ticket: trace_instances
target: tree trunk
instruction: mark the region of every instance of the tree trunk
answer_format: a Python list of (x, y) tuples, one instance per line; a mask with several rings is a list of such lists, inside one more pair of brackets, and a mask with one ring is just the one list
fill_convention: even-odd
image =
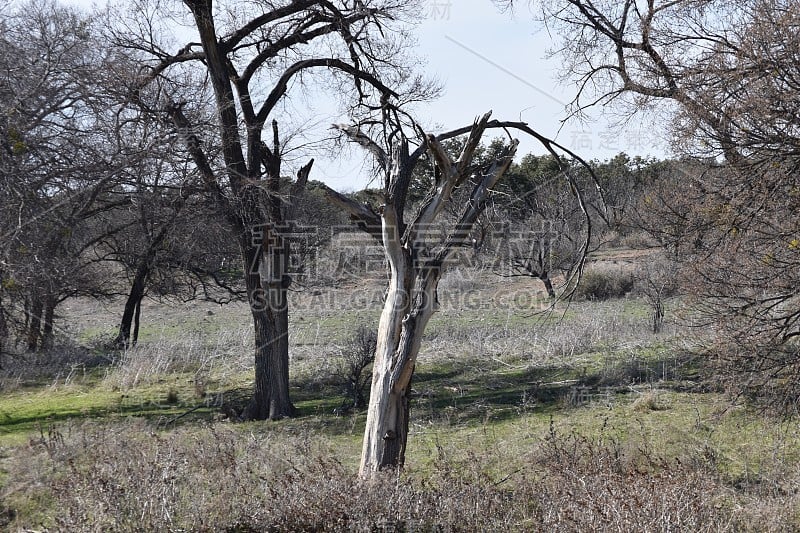
[(245, 259), (250, 266), (247, 278), (255, 333), (255, 378), (253, 399), (243, 414), (243, 418), (252, 420), (279, 419), (292, 416), (294, 411), (289, 392), (288, 319), (288, 288), (292, 279), (286, 274), (288, 263), (288, 243), (283, 240), (278, 232), (265, 227), (262, 244), (256, 246), (252, 239), (246, 244)]
[(55, 309), (57, 304), (56, 299), (48, 296), (46, 304), (44, 307), (42, 334), (41, 343), (41, 349), (46, 351), (52, 349), (54, 344), (54, 334), (53, 330), (54, 316)]
[[(127, 299), (125, 305), (117, 336), (114, 341), (114, 346), (121, 349), (126, 349), (135, 345), (137, 341), (140, 309), (141, 302), (144, 296), (146, 285), (146, 281), (149, 275), (150, 270), (146, 259), (138, 267)], [(136, 322), (136, 327), (133, 338), (131, 340), (131, 330), (134, 319)]]
[(409, 248), (402, 246), (397, 230), (397, 216), (393, 207), (386, 205), (383, 214), (384, 241), (390, 268), (390, 282), (378, 329), (378, 338), (362, 453), (360, 471), (361, 477), (368, 477), (379, 470), (389, 467), (403, 467), (408, 433), (411, 382), (423, 332), (436, 307), (436, 291), (441, 274), (440, 267), (424, 270), (417, 269)]
[[(268, 233), (256, 239), (259, 230), (267, 229), (266, 220), (278, 226), (284, 220), (274, 211), (280, 211), (280, 200), (277, 196), (280, 189), (280, 148), (277, 137), (277, 124), (273, 120), (274, 150), (267, 155), (262, 147), (261, 136), (262, 122), (258, 122), (245, 83), (237, 85), (247, 128), (247, 159), (244, 154), (241, 138), (241, 124), (231, 80), (232, 74), (228, 57), (217, 36), (211, 2), (203, 0), (183, 0), (193, 13), (205, 56), (203, 60), (214, 89), (222, 152), (228, 179), (235, 202), (231, 202), (221, 191), (219, 182), (179, 106), (171, 106), (169, 110), (179, 130), (186, 130), (186, 142), (209, 190), (214, 196), (233, 227), (239, 231), (248, 296), (254, 322), (255, 338), (255, 382), (253, 399), (242, 415), (249, 419), (277, 419), (292, 415), (293, 407), (289, 398), (288, 371), (288, 327), (287, 290), (291, 280), (287, 275), (288, 255), (274, 250)], [(263, 197), (253, 184), (258, 181), (264, 183), (272, 195), (269, 217), (263, 211)], [(261, 165), (268, 166), (266, 182), (262, 178)]]
[(539, 277), (543, 283), (547, 292), (549, 299), (556, 299), (556, 294), (551, 280), (547, 272), (543, 272)]
[(249, 420), (275, 420), (292, 416), (294, 412), (294, 407), (290, 401), (288, 375), (288, 350), (284, 349), (287, 344), (286, 331), (281, 333), (277, 326), (282, 320), (274, 315), (271, 309), (259, 309), (253, 311), (256, 344), (255, 353), (255, 371), (254, 394), (253, 398), (243, 414), (243, 418)]
[[(391, 291), (384, 307), (379, 326), (378, 343), (362, 453), (360, 472), (363, 477), (368, 477), (379, 470), (389, 467), (403, 467), (408, 436), (411, 382), (424, 330), (435, 309), (435, 295), (441, 273), (437, 270), (421, 274), (418, 278), (418, 297), (409, 313), (404, 302), (412, 293), (409, 288), (411, 284), (400, 283)], [(392, 332), (387, 332), (387, 328), (394, 328)]]
[[(168, 223), (163, 226), (150, 242), (147, 249), (137, 265), (131, 289), (127, 298), (117, 336), (114, 341), (115, 346), (122, 349), (135, 346), (138, 340), (138, 334), (141, 305), (146, 289), (146, 284), (157, 254), (173, 227), (175, 223)], [(175, 216), (176, 218), (185, 204), (185, 198), (181, 196), (175, 206)], [(131, 327), (133, 321), (135, 323), (133, 335), (131, 338)]]
[(408, 395), (411, 373), (406, 383), (399, 383), (397, 377), (401, 374), (406, 374), (397, 366), (408, 360), (409, 354), (404, 354), (402, 359), (396, 357), (403, 326), (403, 319), (409, 308), (409, 298), (413, 291), (410, 259), (405, 250), (400, 250), (402, 256), (397, 265), (390, 261), (390, 282), (379, 324), (371, 390), (362, 450), (360, 473), (364, 478), (385, 467), (398, 467), (403, 464), (406, 444), (409, 409)]
[(34, 296), (28, 307), (27, 319), (27, 352), (34, 352), (38, 349), (41, 336), (41, 325), (43, 309), (43, 304), (41, 299), (37, 296)]

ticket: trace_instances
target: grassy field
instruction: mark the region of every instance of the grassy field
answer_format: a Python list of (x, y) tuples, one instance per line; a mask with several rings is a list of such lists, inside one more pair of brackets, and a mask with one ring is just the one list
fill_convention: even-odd
[(145, 304), (139, 345), (125, 353), (107, 353), (99, 342), (113, 333), (120, 302), (70, 301), (62, 311), (65, 336), (74, 346), (61, 353), (6, 365), (0, 384), (0, 521), (6, 529), (207, 531), (318, 530), (410, 531), (545, 530), (586, 531), (790, 531), (800, 529), (800, 435), (796, 419), (778, 418), (732, 401), (716, 386), (698, 349), (703, 334), (671, 320), (679, 302), (670, 300), (665, 330), (653, 335), (648, 304), (634, 294), (604, 301), (576, 301), (550, 312), (536, 281), (462, 270), (447, 275), (440, 290), (441, 309), (429, 325), (415, 374), (407, 468), (367, 484), (356, 477), (365, 412), (344, 408), (341, 356), (357, 327), (377, 324), (382, 288), (380, 281), (293, 293), (291, 325), (292, 386), (298, 417), (278, 422), (236, 423), (229, 414), (248, 397), (251, 384), (251, 330), (246, 306), (193, 303), (187, 305)]

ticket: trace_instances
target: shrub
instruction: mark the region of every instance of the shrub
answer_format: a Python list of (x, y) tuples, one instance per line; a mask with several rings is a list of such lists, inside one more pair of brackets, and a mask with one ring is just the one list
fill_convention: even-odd
[(343, 385), (345, 397), (348, 403), (347, 407), (359, 408), (366, 405), (365, 391), (371, 376), (368, 369), (374, 361), (377, 342), (377, 333), (375, 329), (362, 324), (340, 351), (340, 364), (336, 374)]
[(627, 272), (620, 268), (604, 267), (594, 265), (586, 268), (581, 279), (576, 291), (576, 297), (589, 300), (607, 300), (613, 298), (620, 298), (631, 292), (634, 286), (634, 278), (631, 272)]

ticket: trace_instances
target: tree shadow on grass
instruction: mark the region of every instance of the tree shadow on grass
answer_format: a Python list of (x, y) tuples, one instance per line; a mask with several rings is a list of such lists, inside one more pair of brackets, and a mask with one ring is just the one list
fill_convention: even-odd
[[(438, 423), (443, 421), (470, 424), (509, 420), (530, 413), (550, 413), (556, 410), (571, 409), (598, 402), (609, 404), (617, 397), (631, 391), (633, 387), (648, 384), (667, 389), (689, 390), (702, 382), (702, 373), (696, 357), (685, 353), (659, 358), (625, 357), (607, 357), (592, 369), (567, 366), (544, 366), (513, 369), (500, 364), (475, 366), (474, 362), (457, 361), (420, 366), (415, 374), (412, 386), (411, 416), (413, 420)], [(137, 397), (134, 390), (129, 398), (124, 394), (110, 396), (107, 402), (96, 405), (65, 404), (53, 401), (36, 411), (17, 414), (0, 408), (0, 440), (18, 434), (35, 433), (45, 427), (78, 419), (113, 420), (130, 417), (145, 419), (158, 429), (225, 419), (233, 422), (250, 399), (253, 391), (241, 386), (208, 393), (202, 398), (193, 397), (185, 390), (183, 400), (158, 397)], [(345, 401), (344, 387), (334, 380), (320, 380), (316, 377), (297, 380), (293, 383), (292, 395), (296, 410), (294, 420), (277, 422), (288, 430), (298, 424), (306, 431), (318, 431), (333, 435), (361, 433), (367, 410), (341, 409)]]

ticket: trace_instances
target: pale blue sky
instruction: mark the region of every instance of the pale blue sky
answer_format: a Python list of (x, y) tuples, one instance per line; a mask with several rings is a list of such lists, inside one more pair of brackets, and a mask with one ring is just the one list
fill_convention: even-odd
[[(663, 139), (652, 132), (652, 127), (633, 122), (624, 130), (612, 128), (601, 116), (601, 109), (593, 113), (595, 122), (583, 126), (575, 120), (562, 125), (561, 120), (567, 116), (565, 106), (575, 95), (576, 87), (572, 84), (558, 84), (558, 59), (547, 59), (547, 51), (554, 46), (552, 38), (524, 7), (513, 14), (500, 12), (490, 0), (428, 0), (429, 11), (418, 33), (422, 52), (429, 60), (429, 72), (438, 73), (445, 83), (445, 94), (430, 109), (431, 114), (445, 124), (467, 124), (475, 114), (492, 109), (496, 118), (506, 120), (522, 120), (541, 133), (556, 138), (562, 144), (588, 158), (608, 158), (624, 150), (633, 155), (664, 155)], [(529, 143), (523, 143), (522, 153), (541, 151)]]
[[(422, 121), (449, 129), (470, 124), (475, 117), (491, 109), (495, 118), (502, 120), (522, 120), (541, 133), (557, 140), (586, 159), (605, 159), (624, 151), (631, 155), (663, 157), (667, 153), (661, 133), (650, 124), (633, 121), (623, 129), (611, 127), (598, 109), (589, 125), (576, 122), (560, 123), (566, 116), (565, 105), (574, 97), (575, 85), (557, 83), (557, 59), (546, 59), (547, 50), (553, 46), (551, 38), (524, 8), (513, 14), (503, 13), (489, 0), (425, 0), (423, 20), (416, 32), (419, 40), (418, 54), (427, 61), (427, 72), (441, 81), (445, 90), (441, 98), (418, 109)], [(318, 157), (311, 179), (320, 179), (339, 189), (350, 190), (363, 187), (369, 179), (369, 167), (356, 149), (351, 155), (343, 154), (334, 158)], [(532, 140), (522, 139), (518, 154), (543, 153), (542, 149)], [(89, 7), (93, 0), (65, 0), (69, 3)]]

